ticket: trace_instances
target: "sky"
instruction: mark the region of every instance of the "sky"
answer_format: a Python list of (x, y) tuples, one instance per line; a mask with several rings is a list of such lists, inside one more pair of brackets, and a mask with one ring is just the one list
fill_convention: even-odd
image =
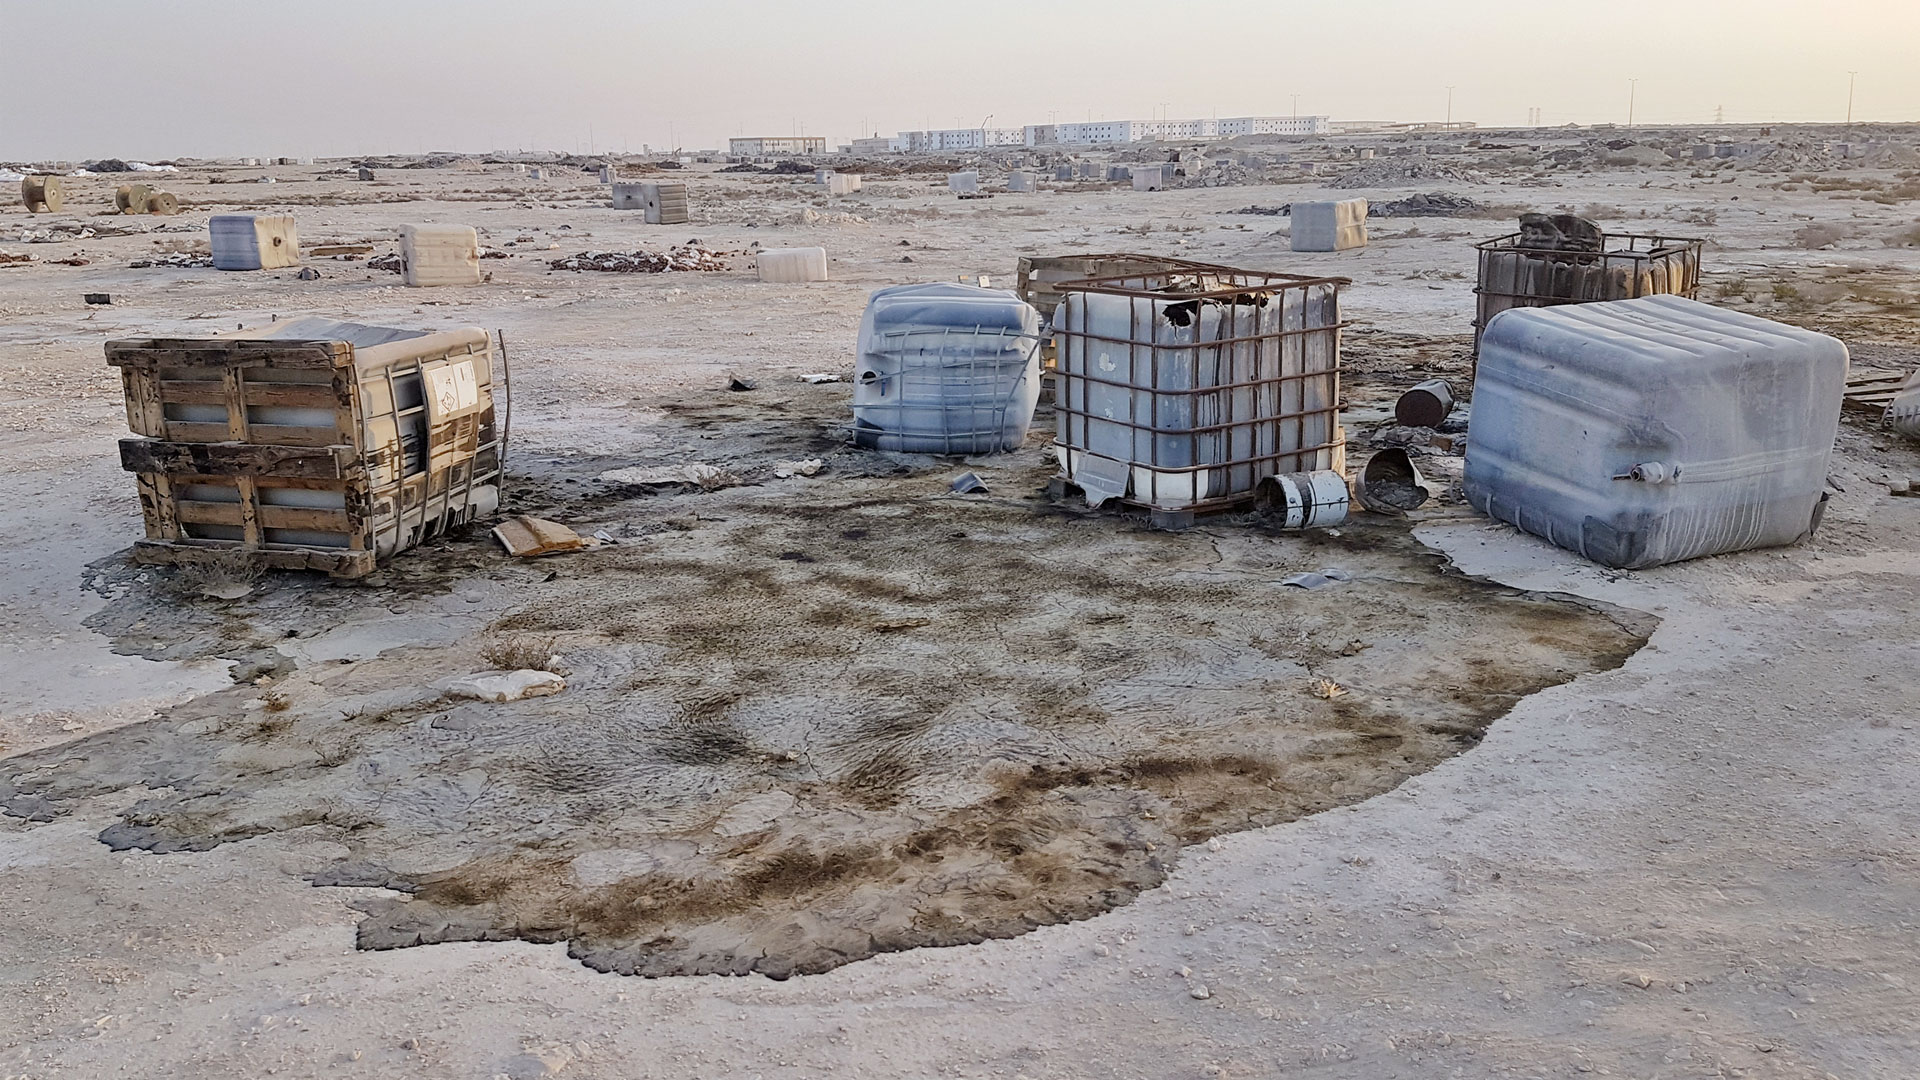
[(916, 128), (1006, 126), (1071, 120), (1304, 114), (1343, 120), (1440, 121), (1450, 115), (1486, 126), (1523, 126), (1534, 108), (1549, 123), (1692, 123), (1843, 122), (1852, 71), (1857, 121), (1920, 121), (1920, 0), (1320, 0), (1043, 0), (686, 0), (673, 4), (644, 0), (0, 0), (0, 65), (10, 89), (0, 97), (0, 161), (191, 156), (334, 156), (450, 150), (627, 151), (719, 147), (729, 135), (822, 134), (834, 142)]

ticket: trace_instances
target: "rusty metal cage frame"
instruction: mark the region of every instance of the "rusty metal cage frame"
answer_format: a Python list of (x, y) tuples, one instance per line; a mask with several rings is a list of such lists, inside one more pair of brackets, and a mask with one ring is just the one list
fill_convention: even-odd
[[(1477, 252), (1476, 315), (1473, 325), (1476, 357), (1486, 324), (1500, 311), (1488, 312), (1490, 301), (1505, 300), (1512, 302), (1499, 311), (1523, 307), (1546, 307), (1637, 298), (1653, 295), (1677, 295), (1694, 300), (1700, 287), (1705, 240), (1652, 234), (1604, 234), (1601, 250), (1570, 250), (1521, 246), (1522, 232), (1515, 232), (1474, 244)], [(1600, 268), (1603, 275), (1619, 266), (1627, 267), (1631, 288), (1625, 296), (1563, 296), (1498, 291), (1488, 287), (1492, 260), (1499, 255), (1520, 255), (1543, 263)], [(1669, 281), (1673, 279), (1675, 268), (1692, 268), (1685, 289), (1642, 291), (1642, 280), (1656, 263), (1667, 264)]]
[[(1337, 468), (1344, 455), (1344, 435), (1340, 426), (1340, 332), (1351, 324), (1339, 317), (1339, 290), (1353, 282), (1343, 277), (1291, 275), (1194, 263), (1137, 274), (1063, 281), (1054, 286), (1063, 293), (1083, 292), (1124, 297), (1129, 301), (1128, 337), (1123, 339), (1053, 324), (1063, 362), (1055, 373), (1056, 443), (1064, 472), (1070, 472), (1074, 453), (1102, 457), (1090, 444), (1094, 422), (1125, 428), (1134, 454), (1124, 463), (1130, 471), (1146, 468), (1149, 491), (1118, 495), (1121, 503), (1149, 511), (1158, 523), (1179, 527), (1191, 523), (1194, 514), (1253, 504), (1259, 482), (1267, 476), (1314, 470), (1313, 458), (1326, 451)], [(1203, 305), (1221, 307), (1218, 336), (1182, 341), (1164, 339), (1156, 304), (1194, 304), (1194, 325), (1199, 328)], [(1082, 347), (1096, 342), (1129, 349), (1126, 378), (1110, 378), (1066, 363), (1076, 339)], [(1143, 422), (1129, 410), (1127, 419), (1093, 415), (1089, 394), (1096, 385), (1148, 398), (1148, 415)], [(1308, 320), (1312, 293), (1325, 289), (1327, 318), (1323, 325), (1285, 326), (1285, 294), (1299, 292), (1302, 324)], [(1188, 387), (1162, 386), (1162, 354), (1186, 355), (1181, 367), (1194, 374)], [(1228, 493), (1202, 495), (1202, 474), (1246, 469), (1246, 483), (1228, 483)], [(1168, 476), (1188, 476), (1192, 496), (1171, 507), (1163, 504), (1161, 483)], [(1215, 381), (1203, 385), (1200, 374), (1203, 350), (1226, 350), (1227, 361)], [(1195, 422), (1163, 426), (1162, 401), (1190, 401), (1186, 412)], [(1163, 438), (1186, 439), (1187, 463), (1161, 462)], [(1325, 338), (1326, 367), (1307, 371), (1305, 342)], [(1283, 370), (1287, 339), (1301, 339), (1302, 370), (1288, 374)], [(1308, 407), (1306, 385), (1317, 378), (1329, 380), (1324, 402)], [(1273, 302), (1281, 303), (1281, 325), (1262, 329), (1260, 311)], [(1226, 447), (1215, 461), (1204, 460), (1201, 441), (1212, 438)], [(1324, 417), (1325, 439), (1308, 443), (1309, 420)], [(1147, 380), (1135, 380), (1136, 350), (1147, 351)], [(1253, 355), (1256, 370), (1244, 378), (1237, 367), (1242, 351)], [(1287, 384), (1297, 384), (1295, 409), (1285, 407)], [(1285, 426), (1291, 424), (1297, 445), (1282, 449)], [(1255, 450), (1250, 454), (1235, 454), (1240, 434)], [(1262, 368), (1269, 344), (1277, 360), (1271, 372)], [(1251, 407), (1247, 416), (1236, 412), (1243, 391)], [(1198, 422), (1207, 401), (1214, 405), (1210, 422)], [(1142, 434), (1146, 436), (1149, 460), (1138, 460)]]

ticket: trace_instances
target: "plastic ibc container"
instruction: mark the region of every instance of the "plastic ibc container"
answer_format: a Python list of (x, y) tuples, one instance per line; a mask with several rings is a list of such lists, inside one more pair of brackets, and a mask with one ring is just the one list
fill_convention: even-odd
[(214, 267), (223, 270), (255, 270), (281, 268), (296, 265), (298, 261), (298, 243), (295, 219), (289, 216), (217, 215), (210, 218), (210, 248)]
[[(1066, 477), (1089, 494), (1089, 499), (1120, 498), (1155, 510), (1174, 511), (1245, 501), (1267, 475), (1344, 468), (1344, 446), (1338, 422), (1339, 323), (1337, 293), (1342, 280), (1203, 270), (1144, 274), (1132, 289), (1069, 290), (1053, 317), (1060, 352), (1055, 451)], [(1194, 285), (1161, 286), (1190, 278)]]
[(1346, 250), (1367, 246), (1368, 241), (1367, 222), (1370, 206), (1365, 198), (1334, 201), (1295, 203), (1291, 210), (1291, 248), (1298, 252), (1324, 252)]
[(1039, 314), (1011, 292), (958, 284), (935, 283), (884, 288), (872, 294), (862, 322), (854, 390), (855, 442), (864, 447), (911, 453), (976, 454), (1012, 450), (1024, 442), (1040, 393)]
[(404, 285), (411, 286), (473, 285), (481, 281), (478, 238), (475, 228), (458, 225), (403, 225), (401, 231), (401, 265)]
[(1848, 366), (1847, 347), (1831, 337), (1677, 297), (1659, 297), (1506, 311), (1493, 318), (1482, 336), (1465, 470), (1465, 495), (1475, 508), (1609, 567), (1640, 568), (1749, 548), (1790, 544), (1809, 535), (1819, 522)]

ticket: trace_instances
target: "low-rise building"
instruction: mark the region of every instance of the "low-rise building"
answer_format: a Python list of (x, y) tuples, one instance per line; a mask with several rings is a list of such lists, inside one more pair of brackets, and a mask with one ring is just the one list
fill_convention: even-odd
[(826, 154), (826, 137), (808, 136), (731, 138), (729, 142), (729, 153), (735, 156), (748, 157)]

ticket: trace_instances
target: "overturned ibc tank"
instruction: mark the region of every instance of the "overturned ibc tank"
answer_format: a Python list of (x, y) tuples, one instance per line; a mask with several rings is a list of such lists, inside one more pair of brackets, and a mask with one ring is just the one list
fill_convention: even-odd
[(1492, 317), (1510, 309), (1620, 300), (1667, 294), (1694, 299), (1700, 283), (1703, 240), (1634, 234), (1608, 235), (1590, 220), (1572, 215), (1523, 214), (1520, 231), (1478, 244), (1477, 315), (1474, 323), (1476, 350)]
[(1848, 366), (1848, 349), (1832, 337), (1677, 297), (1660, 297), (1501, 313), (1486, 329), (1476, 376), (1464, 481), (1465, 496), (1476, 509), (1609, 567), (1635, 569), (1750, 548), (1793, 544), (1819, 525)]
[(872, 294), (863, 319), (854, 389), (854, 437), (858, 446), (909, 453), (976, 454), (1012, 450), (1025, 440), (1040, 394), (1038, 311), (1009, 291), (957, 284), (935, 283), (884, 288)]
[(132, 553), (136, 562), (173, 565), (247, 563), (263, 568), (320, 570), (351, 579), (373, 572), (378, 561), (497, 509), (505, 427), (495, 423), (494, 391), (504, 383), (488, 333), (476, 327), (438, 331), (378, 327), (310, 317), (211, 338), (134, 338), (106, 344), (107, 361), (122, 373), (129, 424), (135, 436), (120, 442), (122, 466), (136, 475), (146, 534)]

